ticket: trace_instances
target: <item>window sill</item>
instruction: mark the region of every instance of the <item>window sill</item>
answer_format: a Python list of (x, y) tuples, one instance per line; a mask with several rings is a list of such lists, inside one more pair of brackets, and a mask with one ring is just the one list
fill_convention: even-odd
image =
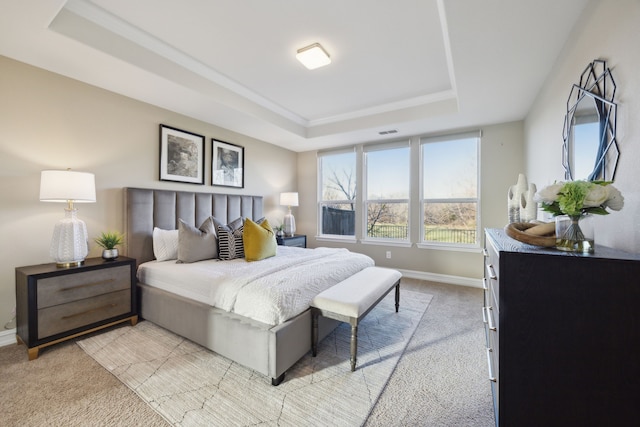
[(419, 243), (415, 246), (420, 249), (439, 250), (453, 251), (460, 252), (482, 253), (482, 248), (477, 245), (469, 245), (465, 246), (449, 244), (441, 244), (423, 243)]
[(408, 241), (381, 240), (364, 239), (359, 242), (364, 245), (374, 245), (383, 246), (404, 247), (411, 247), (412, 243)]
[(315, 240), (319, 242), (332, 242), (349, 243), (353, 243), (353, 244), (357, 243), (357, 241), (354, 236), (346, 236), (342, 237), (334, 236), (320, 236), (316, 235)]

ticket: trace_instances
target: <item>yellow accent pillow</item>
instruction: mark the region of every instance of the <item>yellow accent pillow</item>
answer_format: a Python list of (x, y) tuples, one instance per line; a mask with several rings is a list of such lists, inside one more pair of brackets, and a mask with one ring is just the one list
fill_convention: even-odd
[(271, 257), (276, 255), (277, 244), (273, 230), (266, 219), (258, 224), (247, 218), (244, 222), (243, 235), (243, 239), (245, 258), (248, 261), (256, 261)]

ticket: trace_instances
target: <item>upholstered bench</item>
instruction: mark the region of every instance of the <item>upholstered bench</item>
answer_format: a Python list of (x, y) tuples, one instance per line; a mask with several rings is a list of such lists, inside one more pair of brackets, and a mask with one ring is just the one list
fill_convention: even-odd
[(357, 334), (358, 324), (395, 286), (395, 309), (398, 313), (399, 306), (401, 273), (396, 270), (378, 267), (368, 267), (317, 295), (311, 302), (312, 326), (312, 355), (316, 357), (318, 344), (318, 316), (322, 316), (336, 320), (349, 323), (351, 327), (350, 353), (351, 371), (355, 371), (357, 350)]

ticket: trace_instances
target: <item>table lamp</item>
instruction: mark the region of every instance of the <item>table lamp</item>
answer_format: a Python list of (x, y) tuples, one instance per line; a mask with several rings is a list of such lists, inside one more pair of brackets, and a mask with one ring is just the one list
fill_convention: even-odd
[(65, 218), (61, 219), (55, 226), (50, 248), (50, 255), (55, 261), (58, 267), (68, 267), (82, 265), (88, 253), (88, 236), (85, 223), (77, 217), (77, 211), (74, 207), (74, 203), (91, 203), (96, 201), (95, 188), (95, 177), (93, 173), (71, 171), (72, 170), (46, 170), (41, 172), (40, 195), (40, 201), (68, 203), (65, 209)]
[(289, 236), (293, 236), (296, 230), (295, 219), (293, 215), (291, 210), (291, 206), (298, 206), (298, 192), (286, 192), (280, 194), (280, 205), (284, 206), (288, 206), (288, 213), (284, 217), (283, 226), (285, 235)]

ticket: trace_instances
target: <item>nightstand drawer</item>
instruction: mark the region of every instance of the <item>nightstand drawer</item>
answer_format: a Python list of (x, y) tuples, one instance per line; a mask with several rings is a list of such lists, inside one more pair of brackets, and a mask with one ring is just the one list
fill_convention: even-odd
[(131, 293), (130, 289), (114, 292), (85, 299), (75, 301), (38, 310), (38, 339), (42, 339), (46, 337), (50, 336), (120, 315), (129, 313), (131, 310)]
[(40, 309), (83, 299), (116, 291), (130, 289), (131, 266), (126, 265), (118, 267), (94, 271), (90, 271), (69, 275), (57, 276), (40, 279), (37, 286), (37, 308)]

